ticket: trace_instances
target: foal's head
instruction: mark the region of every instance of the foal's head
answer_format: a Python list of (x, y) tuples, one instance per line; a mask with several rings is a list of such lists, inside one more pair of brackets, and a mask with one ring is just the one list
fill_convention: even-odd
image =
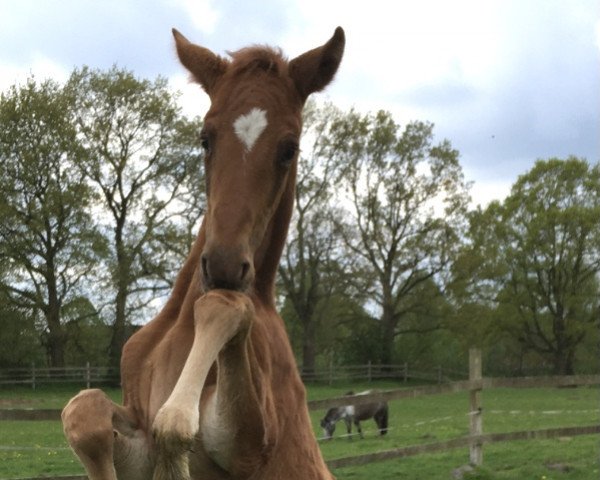
[(344, 47), (344, 32), (339, 26), (327, 43), (288, 62), (276, 49), (252, 47), (230, 54), (232, 59), (225, 59), (200, 46), (191, 43), (177, 31), (173, 31), (180, 60), (210, 97), (211, 106), (205, 117), (200, 139), (204, 151), (208, 204), (204, 222), (205, 244), (201, 257), (201, 269), (204, 289), (223, 288), (245, 291), (252, 285), (256, 274), (266, 263), (274, 263), (266, 257), (276, 256), (273, 271), (279, 259), (282, 245), (273, 245), (272, 236), (285, 237), (291, 211), (303, 105), (308, 95), (323, 88), (332, 80), (341, 60)]

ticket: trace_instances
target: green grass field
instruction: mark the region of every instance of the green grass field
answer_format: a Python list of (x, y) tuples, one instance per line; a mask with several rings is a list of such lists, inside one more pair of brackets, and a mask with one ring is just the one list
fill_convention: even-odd
[[(324, 457), (331, 459), (468, 435), (468, 393), (460, 393), (394, 401), (390, 405), (390, 432), (382, 438), (377, 435), (374, 422), (368, 421), (363, 424), (365, 439), (338, 437), (346, 431), (344, 425), (339, 423), (334, 440), (320, 442)], [(540, 480), (563, 479), (599, 479), (599, 439), (597, 435), (582, 436), (549, 440), (517, 441), (488, 445), (484, 449), (484, 467), (468, 478), (489, 479), (535, 479)], [(595, 388), (570, 389), (497, 389), (483, 391), (484, 432), (500, 432), (568, 426), (589, 425), (600, 422), (599, 405), (599, 390)], [(80, 464), (68, 448), (59, 422), (16, 422), (0, 421), (0, 479), (83, 473)], [(333, 472), (340, 479), (451, 479), (452, 470), (468, 463), (468, 449), (458, 449), (436, 454), (427, 454), (355, 467), (337, 469)], [(4, 408), (61, 408), (78, 389), (66, 387), (48, 387), (35, 390), (20, 388), (0, 391), (0, 406)], [(376, 387), (382, 389), (396, 388), (395, 383), (387, 383), (326, 386), (309, 386), (308, 391), (309, 399), (318, 399), (341, 395), (351, 388), (355, 391)], [(316, 436), (321, 437), (319, 422), (325, 411), (313, 411), (311, 415)], [(120, 391), (106, 390), (115, 401), (120, 401)]]

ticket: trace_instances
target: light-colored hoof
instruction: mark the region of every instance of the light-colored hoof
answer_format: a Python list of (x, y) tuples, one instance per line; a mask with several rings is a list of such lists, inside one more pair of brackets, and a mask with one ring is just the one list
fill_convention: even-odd
[(183, 410), (176, 406), (169, 405), (167, 401), (158, 412), (154, 420), (152, 430), (155, 442), (167, 451), (176, 452), (183, 450), (190, 450), (193, 444), (194, 438), (199, 429), (199, 414), (197, 409), (193, 411)]

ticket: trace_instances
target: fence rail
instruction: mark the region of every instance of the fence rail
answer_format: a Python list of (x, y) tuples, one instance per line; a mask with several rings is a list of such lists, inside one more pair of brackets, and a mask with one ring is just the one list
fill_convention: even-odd
[(84, 366), (76, 367), (45, 367), (41, 368), (34, 365), (28, 368), (13, 368), (0, 370), (0, 385), (30, 385), (34, 389), (38, 386), (43, 384), (62, 383), (72, 383), (84, 385), (88, 388), (93, 384), (119, 383), (120, 374), (119, 369), (115, 368), (98, 366), (93, 366), (88, 363)]
[[(454, 380), (467, 378), (467, 372), (449, 369), (440, 365), (429, 371), (418, 369), (408, 363), (398, 364), (369, 364), (362, 365), (331, 366), (326, 369), (316, 369), (309, 372), (301, 372), (304, 381), (309, 382), (332, 384), (339, 381), (352, 381), (363, 380), (368, 382), (384, 379), (391, 379), (406, 382), (410, 380), (418, 380), (441, 384)], [(118, 369), (107, 367), (92, 366), (88, 362), (86, 366), (64, 367), (37, 367), (0, 369), (0, 385), (30, 385), (34, 389), (41, 384), (64, 383), (72, 383), (84, 385), (88, 388), (92, 385), (111, 383), (119, 383), (120, 373)]]
[(338, 381), (343, 381), (364, 380), (369, 381), (385, 379), (399, 380), (405, 382), (409, 380), (421, 380), (440, 383), (448, 382), (454, 380), (468, 378), (468, 372), (449, 368), (439, 365), (428, 371), (426, 371), (406, 362), (402, 364), (377, 364), (369, 363), (362, 365), (331, 365), (325, 368), (321, 367), (313, 370), (308, 370), (305, 368), (300, 368), (302, 378), (305, 382), (326, 383), (331, 384)]
[(518, 440), (545, 439), (566, 436), (572, 436), (594, 434), (600, 433), (600, 425), (556, 428), (500, 433), (484, 434), (477, 436), (466, 436), (433, 443), (402, 447), (395, 449), (366, 454), (340, 458), (327, 461), (327, 465), (331, 468), (339, 468), (362, 465), (379, 461), (411, 456), (427, 453), (433, 453), (458, 448), (467, 447), (476, 442), (482, 445), (484, 444)]

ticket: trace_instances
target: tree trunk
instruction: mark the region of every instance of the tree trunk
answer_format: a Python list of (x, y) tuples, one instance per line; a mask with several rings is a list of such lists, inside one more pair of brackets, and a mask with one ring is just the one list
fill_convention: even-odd
[(126, 309), (129, 285), (130, 268), (130, 262), (125, 250), (123, 239), (124, 214), (117, 225), (115, 236), (115, 243), (117, 255), (117, 276), (116, 281), (117, 291), (115, 303), (115, 315), (112, 332), (109, 355), (109, 365), (114, 368), (120, 368), (120, 362), (122, 350), (126, 339)]
[(48, 304), (45, 313), (49, 334), (47, 346), (47, 350), (51, 367), (65, 367), (65, 335), (60, 320), (60, 302), (58, 294), (54, 261), (51, 255), (47, 262), (47, 271), (46, 276), (48, 300)]
[(48, 325), (49, 333), (47, 346), (47, 350), (51, 367), (65, 367), (65, 335), (61, 325), (59, 312), (53, 308), (52, 311), (48, 311), (46, 318)]
[(556, 343), (556, 347), (554, 353), (554, 374), (559, 375), (573, 375), (573, 361), (575, 344), (567, 337), (565, 320), (562, 315), (562, 309), (559, 304), (558, 310), (559, 311), (557, 316), (555, 316), (553, 326)]
[(393, 362), (395, 331), (396, 324), (392, 310), (388, 307), (384, 305), (381, 321), (381, 344), (380, 363), (383, 365), (391, 365)]
[(573, 375), (574, 373), (573, 363), (574, 357), (574, 348), (570, 349), (557, 349), (555, 352), (553, 361), (554, 365), (554, 375)]
[(119, 282), (115, 308), (115, 317), (113, 325), (109, 356), (109, 364), (111, 367), (118, 368), (120, 367), (120, 362), (122, 349), (125, 343), (126, 331), (126, 316), (125, 311), (127, 296), (126, 289), (126, 285), (122, 285), (122, 282)]
[(315, 336), (315, 331), (314, 322), (309, 319), (307, 323), (303, 322), (302, 351), (302, 373), (304, 378), (313, 378), (315, 374), (316, 353)]

